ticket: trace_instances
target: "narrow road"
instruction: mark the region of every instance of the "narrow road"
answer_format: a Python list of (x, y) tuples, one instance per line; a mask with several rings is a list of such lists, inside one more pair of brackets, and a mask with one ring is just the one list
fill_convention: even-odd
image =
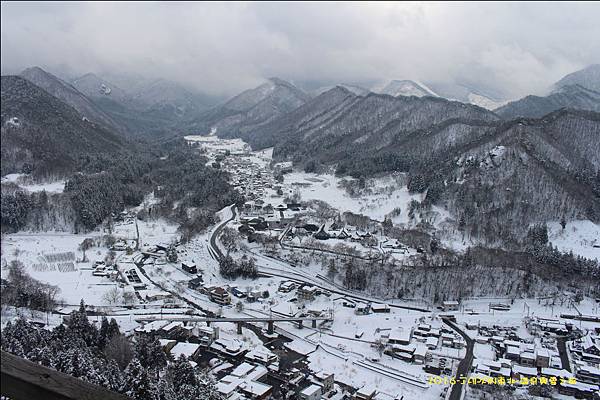
[(442, 320), (465, 339), (467, 345), (465, 357), (460, 362), (457, 369), (456, 378), (456, 384), (452, 385), (449, 400), (460, 400), (462, 394), (463, 386), (466, 386), (460, 383), (461, 376), (467, 378), (472, 366), (473, 360), (473, 352), (474, 342), (456, 323), (444, 318)]
[(567, 370), (567, 371), (571, 372), (571, 369), (568, 356), (567, 351), (566, 345), (567, 337), (561, 336), (557, 338), (557, 346), (561, 360), (562, 368)]
[(321, 283), (314, 280), (307, 280), (308, 278), (296, 273), (284, 271), (267, 267), (259, 268), (259, 274), (265, 276), (273, 276), (285, 278), (294, 281), (315, 286), (328, 291), (329, 292), (342, 295), (351, 299), (357, 300), (361, 302), (367, 302), (385, 304), (392, 308), (396, 308), (405, 309), (413, 311), (429, 313), (432, 310), (416, 307), (399, 305), (363, 296), (357, 295), (349, 291), (341, 290), (330, 284), (326, 286)]
[(236, 216), (236, 212), (235, 205), (231, 205), (230, 208), (232, 214), (230, 218), (220, 223), (213, 231), (211, 235), (209, 243), (210, 243), (210, 249), (216, 256), (216, 260), (219, 261), (223, 256), (223, 254), (217, 245), (216, 241), (221, 232), (226, 225), (228, 223), (233, 220)]

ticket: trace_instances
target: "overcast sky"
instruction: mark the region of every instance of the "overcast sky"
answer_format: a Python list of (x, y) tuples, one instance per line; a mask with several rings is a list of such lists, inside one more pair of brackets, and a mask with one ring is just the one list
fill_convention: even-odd
[(92, 72), (138, 73), (150, 78), (164, 77), (213, 94), (230, 95), (259, 83), (266, 77), (277, 76), (294, 82), (367, 83), (392, 79), (412, 79), (424, 81), (472, 82), (488, 85), (513, 97), (542, 92), (551, 84), (566, 74), (600, 60), (600, 3), (463, 3), (396, 3), (390, 4), (262, 3), (13, 3), (2, 2), (1, 53), (2, 74), (13, 73), (29, 66), (38, 65), (53, 71), (69, 71), (73, 74)]

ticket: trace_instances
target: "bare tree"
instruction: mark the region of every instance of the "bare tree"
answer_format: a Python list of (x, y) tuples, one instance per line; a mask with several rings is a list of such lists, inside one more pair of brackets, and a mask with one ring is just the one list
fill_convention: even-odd
[(104, 293), (103, 298), (103, 300), (107, 302), (110, 305), (114, 305), (120, 303), (123, 298), (123, 297), (120, 290), (115, 286)]
[(90, 238), (85, 238), (79, 246), (79, 250), (82, 251), (83, 255), (82, 262), (86, 262), (87, 261), (86, 252), (88, 250), (94, 246), (94, 240)]

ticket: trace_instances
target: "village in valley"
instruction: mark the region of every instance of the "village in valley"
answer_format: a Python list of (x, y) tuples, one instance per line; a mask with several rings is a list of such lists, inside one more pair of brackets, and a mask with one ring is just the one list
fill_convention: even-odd
[[(526, 394), (543, 397), (599, 399), (600, 387), (600, 306), (598, 299), (580, 298), (569, 292), (546, 298), (444, 298), (434, 303), (422, 299), (373, 297), (360, 290), (364, 276), (348, 280), (336, 273), (341, 263), (390, 263), (396, 267), (418, 264), (432, 250), (388, 236), (386, 223), (407, 224), (416, 217), (409, 216), (410, 202), (423, 195), (408, 193), (403, 185), (393, 186), (401, 176), (374, 183), (367, 196), (350, 196), (353, 182), (336, 176), (298, 171), (291, 162), (273, 162), (271, 149), (254, 152), (241, 139), (224, 139), (213, 136), (186, 136), (187, 143), (207, 158), (210, 165), (230, 173), (233, 186), (245, 197), (244, 205), (226, 207), (218, 213), (219, 222), (205, 233), (183, 242), (175, 224), (150, 217), (154, 196), (149, 196), (142, 205), (116, 216), (110, 225), (89, 234), (37, 233), (6, 234), (2, 241), (2, 277), (10, 260), (26, 260), (31, 277), (60, 287), (61, 308), (54, 314), (27, 313), (26, 317), (43, 326), (55, 326), (83, 301), (93, 322), (104, 316), (114, 318), (124, 332), (135, 337), (146, 335), (156, 338), (172, 360), (184, 355), (193, 366), (209, 368), (220, 394), (229, 400), (281, 398), (306, 399), (479, 399), (494, 391), (505, 391), (511, 399)], [(445, 212), (436, 208), (417, 217), (443, 229)], [(3, 323), (16, 312), (3, 309)]]

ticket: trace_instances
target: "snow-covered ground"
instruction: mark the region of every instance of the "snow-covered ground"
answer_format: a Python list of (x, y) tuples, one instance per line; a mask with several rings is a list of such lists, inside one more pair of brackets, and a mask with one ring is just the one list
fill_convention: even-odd
[(232, 152), (242, 152), (250, 149), (249, 145), (240, 139), (222, 139), (215, 136), (189, 135), (184, 137), (185, 140), (189, 142), (195, 142), (201, 144), (205, 148), (210, 151), (223, 151), (228, 150)]
[(572, 251), (575, 254), (583, 256), (587, 258), (600, 260), (600, 225), (594, 223), (588, 220), (569, 221), (563, 230), (559, 222), (555, 221), (548, 223), (548, 238), (550, 242), (560, 250), (566, 252)]
[[(136, 251), (129, 255), (117, 251), (117, 266), (123, 274), (133, 269), (147, 286), (134, 310), (127, 310), (114, 306), (110, 313), (119, 323), (123, 331), (130, 332), (140, 324), (135, 321), (137, 316), (163, 311), (160, 301), (142, 303), (144, 294), (165, 290), (176, 294), (208, 311), (229, 317), (252, 316), (262, 317), (278, 313), (294, 313), (304, 306), (305, 310), (332, 313), (334, 321), (314, 329), (310, 325), (300, 329), (292, 323), (282, 322), (277, 324), (277, 331), (293, 339), (287, 346), (307, 356), (311, 370), (335, 373), (335, 380), (356, 387), (373, 384), (382, 394), (381, 398), (438, 399), (446, 386), (426, 383), (428, 376), (420, 365), (409, 363), (379, 352), (373, 344), (393, 329), (407, 331), (424, 322), (436, 327), (442, 326), (437, 311), (417, 311), (393, 307), (390, 313), (356, 315), (353, 308), (343, 307), (340, 294), (320, 295), (313, 301), (297, 301), (295, 292), (283, 293), (276, 290), (285, 278), (276, 276), (251, 279), (225, 280), (219, 273), (219, 266), (209, 249), (213, 228), (177, 248), (179, 261), (171, 264), (163, 259), (148, 258), (143, 267), (148, 279), (135, 263), (141, 255)], [(2, 278), (7, 274), (6, 264), (15, 259), (21, 260), (32, 277), (61, 287), (60, 297), (72, 308), (82, 299), (89, 305), (108, 306), (105, 294), (118, 285), (107, 278), (92, 276), (92, 263), (105, 257), (109, 249), (99, 243), (105, 232), (96, 231), (84, 234), (44, 233), (21, 233), (4, 235), (2, 242)], [(340, 210), (363, 214), (381, 221), (394, 209), (401, 208), (400, 214), (393, 218), (395, 224), (408, 224), (408, 204), (413, 200), (422, 201), (423, 194), (411, 194), (393, 177), (375, 179), (369, 182), (371, 194), (353, 198), (341, 185), (342, 178), (329, 174), (322, 175), (294, 172), (283, 176), (288, 191), (298, 190), (303, 200), (321, 200)], [(508, 311), (489, 311), (489, 302), (510, 303), (510, 299), (465, 299), (456, 315), (458, 323), (515, 326), (522, 337), (531, 337), (524, 327), (523, 316), (558, 318), (561, 313), (577, 313), (570, 305), (551, 305), (549, 300), (517, 299)], [(600, 236), (599, 226), (587, 221), (570, 222), (563, 232), (558, 222), (549, 224), (550, 241), (564, 251), (572, 250), (578, 254), (597, 257), (599, 249), (593, 248)], [(160, 244), (167, 245), (178, 240), (177, 226), (162, 220), (140, 221), (131, 220), (116, 224), (112, 234), (118, 238), (134, 240), (139, 232), (141, 250)], [(235, 286), (244, 292), (252, 290), (269, 291), (269, 297), (250, 304), (234, 297), (231, 306), (220, 306), (210, 301), (207, 295), (188, 288), (187, 283), (193, 276), (181, 270), (181, 262), (196, 264), (207, 285)], [(260, 254), (257, 245), (247, 245), (260, 269), (306, 282), (314, 283), (333, 291), (341, 288), (319, 275), (326, 275), (322, 265), (313, 263), (305, 267), (293, 267), (288, 263)], [(245, 348), (266, 351), (260, 339), (248, 328), (238, 335), (234, 324), (219, 325), (223, 341), (239, 341)], [(247, 152), (247, 145), (238, 139), (223, 141), (215, 137), (187, 136), (187, 140), (200, 142), (212, 151)], [(456, 364), (466, 351), (439, 346), (430, 353), (446, 357)], [(271, 162), (272, 148), (246, 155), (252, 162), (265, 167)], [(581, 313), (596, 315), (600, 312), (598, 304), (586, 298), (577, 308)], [(494, 359), (491, 346), (478, 344), (475, 348), (476, 359)], [(99, 244), (86, 252), (88, 261), (82, 263), (83, 254), (77, 247), (86, 238), (97, 240)], [(438, 227), (450, 217), (443, 209), (433, 208), (437, 215), (432, 223)], [(284, 199), (271, 190), (265, 192), (272, 204), (277, 204)], [(171, 310), (172, 314), (180, 316), (190, 307), (177, 298), (181, 308)], [(225, 207), (217, 216), (222, 222), (231, 216), (231, 210)], [(389, 300), (390, 305), (415, 306), (407, 301)], [(594, 327), (592, 322), (576, 322), (583, 329)], [(59, 323), (59, 316), (50, 316), (52, 323)], [(157, 200), (150, 196), (144, 202), (152, 204)], [(236, 306), (239, 300), (244, 303), (241, 311)], [(2, 320), (12, 316), (10, 309)], [(17, 181), (20, 177), (10, 176), (10, 180)], [(351, 292), (341, 291), (350, 298)], [(368, 298), (374, 302), (385, 300)], [(474, 337), (477, 331), (469, 331)]]
[(27, 174), (8, 174), (1, 178), (1, 183), (12, 183), (16, 184), (29, 192), (39, 192), (44, 190), (49, 193), (62, 193), (65, 185), (65, 181), (63, 180), (48, 182), (38, 183), (34, 183), (31, 179)]
[[(93, 276), (92, 262), (96, 260), (102, 260), (107, 252), (106, 248), (97, 247), (87, 251), (88, 262), (77, 262), (82, 259), (83, 255), (78, 249), (78, 245), (85, 239), (92, 236), (84, 235), (57, 233), (48, 233), (44, 234), (17, 234), (5, 235), (2, 242), (2, 278), (7, 272), (7, 263), (13, 260), (18, 260), (24, 263), (27, 272), (34, 278), (47, 283), (58, 286), (61, 290), (58, 297), (68, 304), (78, 304), (83, 297), (89, 304), (100, 305), (106, 304), (102, 297), (108, 291), (117, 285), (106, 278)], [(60, 258), (61, 262), (49, 262), (54, 257)]]
[(284, 183), (298, 188), (301, 195), (302, 200), (321, 200), (343, 211), (348, 211), (366, 215), (373, 219), (383, 221), (386, 215), (396, 208), (400, 208), (402, 210), (400, 215), (393, 220), (397, 223), (408, 223), (408, 205), (411, 200), (423, 201), (423, 194), (410, 194), (405, 186), (399, 187), (392, 177), (370, 180), (370, 187), (374, 193), (353, 198), (339, 183), (344, 179), (353, 179), (348, 177), (340, 177), (330, 174), (320, 174), (297, 172), (298, 171), (284, 175)]

